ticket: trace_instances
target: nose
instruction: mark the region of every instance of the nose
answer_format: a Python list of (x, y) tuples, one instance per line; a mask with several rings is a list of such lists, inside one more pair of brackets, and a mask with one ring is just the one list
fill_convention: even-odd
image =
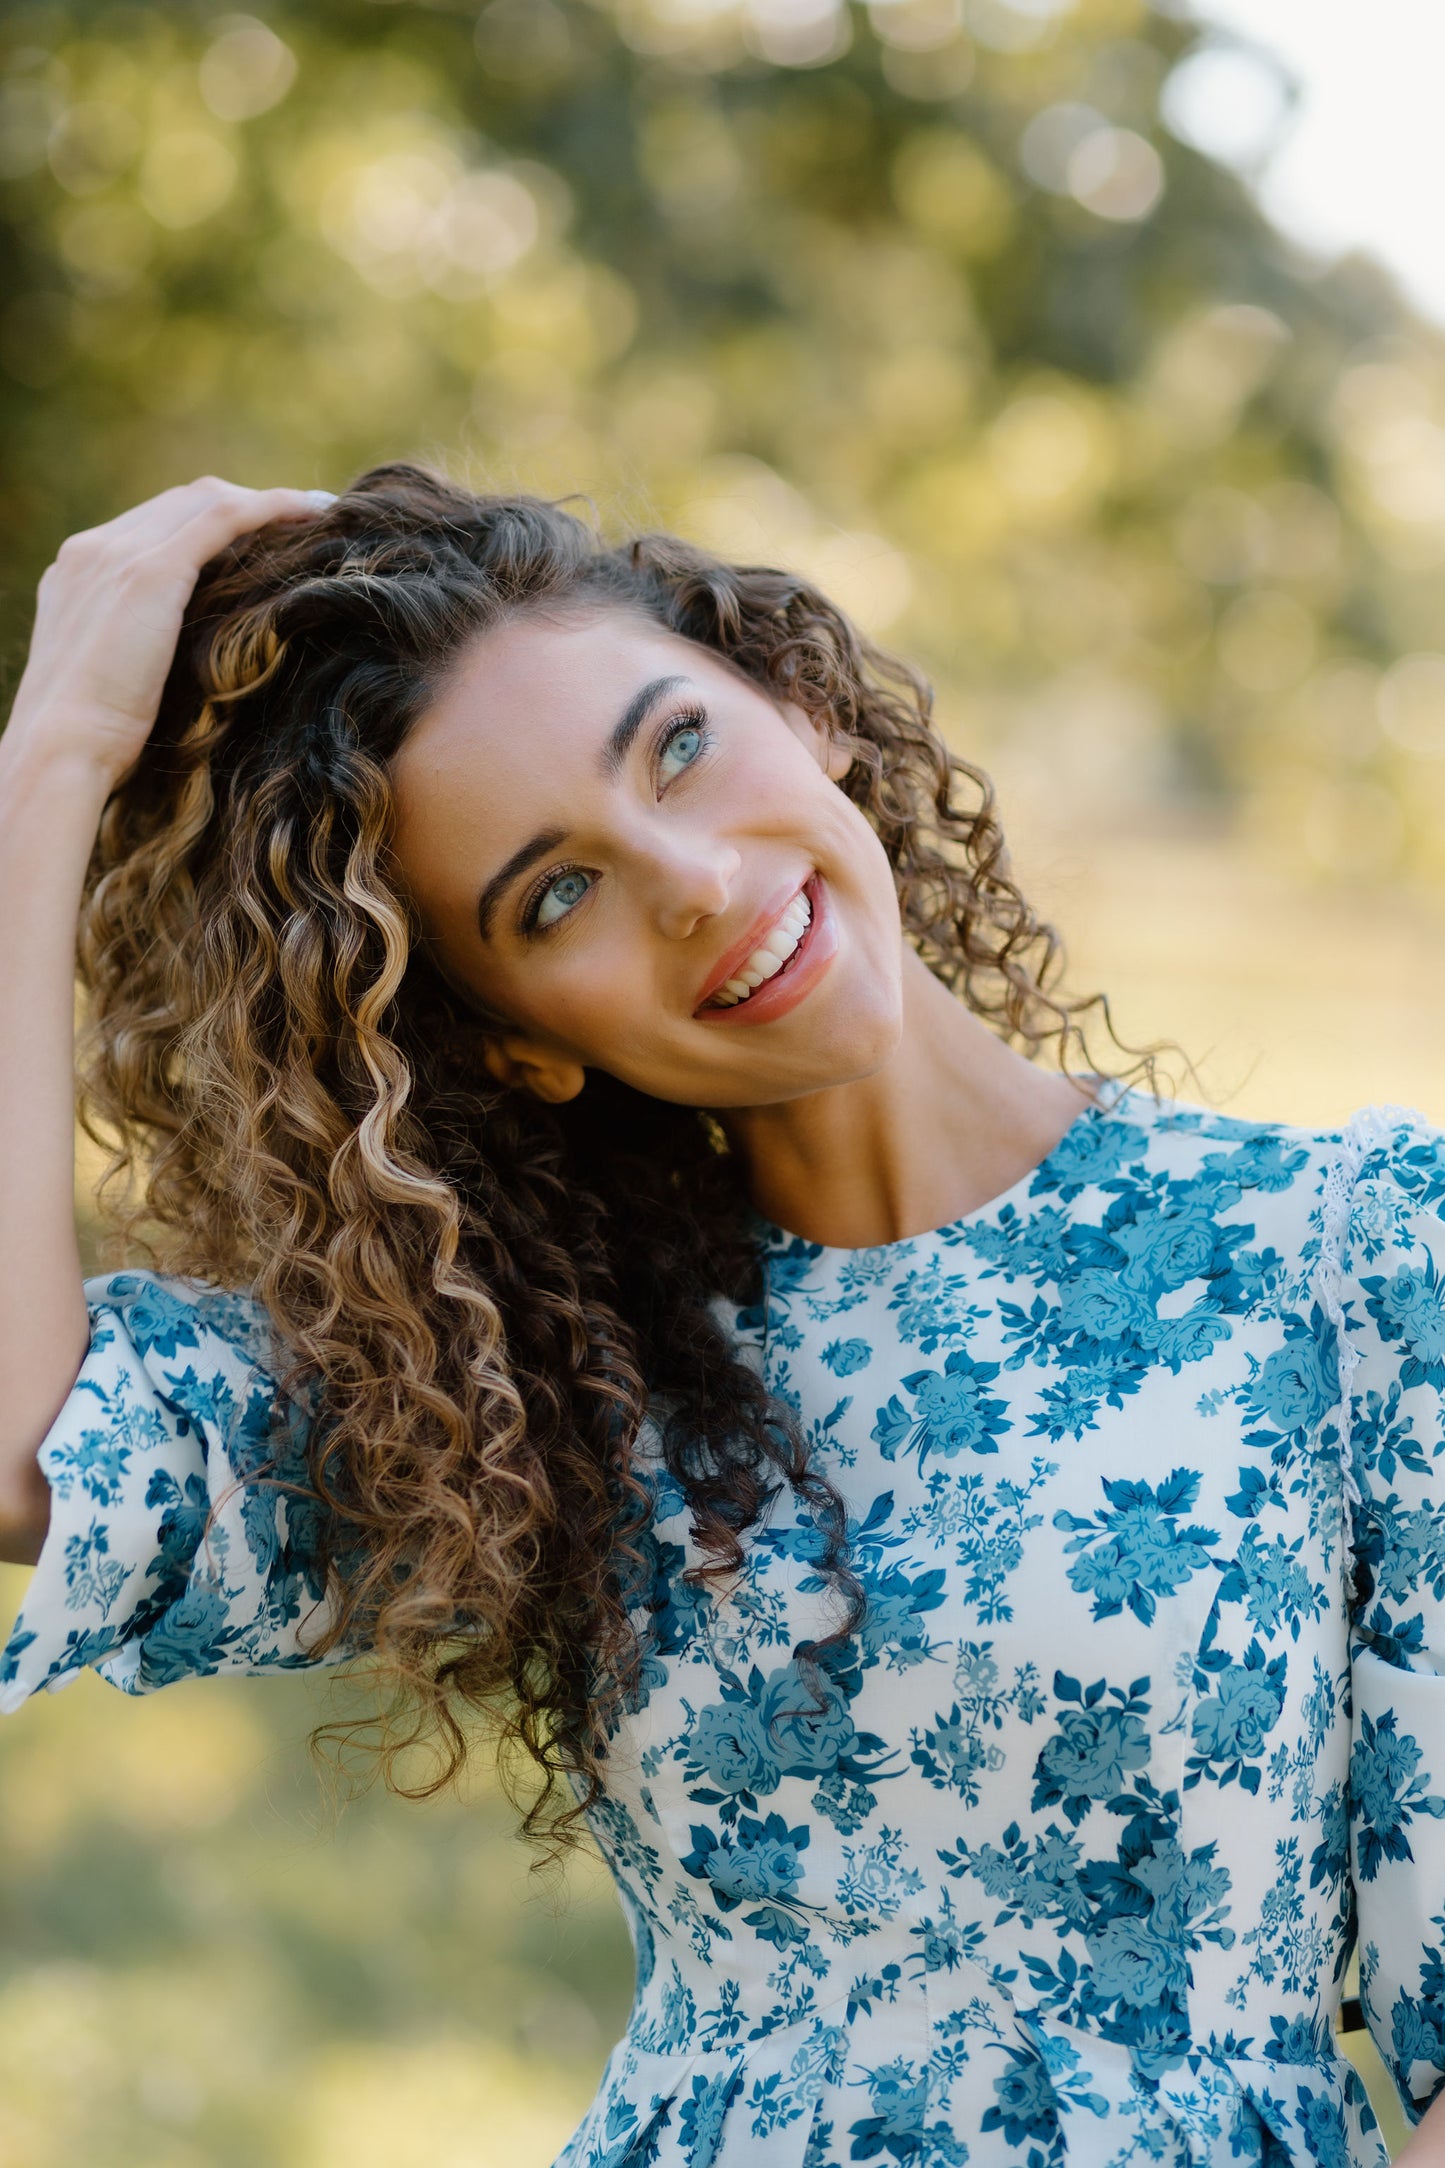
[(741, 864), (740, 852), (724, 839), (672, 827), (648, 838), (646, 873), (649, 902), (656, 926), (666, 939), (684, 941), (705, 921), (726, 912)]

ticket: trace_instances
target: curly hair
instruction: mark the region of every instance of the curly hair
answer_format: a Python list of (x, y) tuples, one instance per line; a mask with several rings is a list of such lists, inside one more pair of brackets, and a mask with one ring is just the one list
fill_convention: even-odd
[(937, 976), (1020, 1050), (1086, 1056), (1085, 1016), (1108, 1006), (1058, 994), (1059, 945), (1012, 881), (989, 782), (944, 746), (921, 677), (868, 642), (808, 581), (778, 569), (733, 566), (666, 534), (611, 544), (561, 503), (475, 494), (409, 465), (368, 471), (317, 520), (249, 536), (207, 567), (195, 590), (152, 740), (107, 805), (87, 882), (78, 953), (88, 1001), (79, 1059), (82, 1120), (112, 1152), (99, 1195), (123, 1251), (139, 1248), (164, 1270), (252, 1292), (276, 1328), (282, 1395), (307, 1412), (309, 1514), (329, 1597), (316, 1655), (370, 1647), (394, 1690), (365, 1728), (369, 1764), (411, 1797), (441, 1789), (463, 1770), (479, 1715), (542, 1769), (527, 1824), (563, 1832), (598, 1789), (609, 1734), (638, 1677), (649, 1497), (634, 1451), (645, 1423), (689, 1501), (704, 1579), (737, 1571), (744, 1536), (782, 1483), (793, 1487), (820, 1530), (846, 1636), (861, 1615), (839, 1497), (719, 1321), (716, 1302), (761, 1299), (756, 1233), (736, 1162), (707, 1110), (661, 1103), (599, 1073), (564, 1107), (491, 1084), (480, 1053), (489, 1022), (438, 970), (390, 853), (394, 811), (388, 765), (463, 645), (504, 617), (536, 607), (620, 606), (721, 654), (773, 697), (798, 703), (851, 748), (844, 789), (874, 826), (892, 863), (905, 933)]

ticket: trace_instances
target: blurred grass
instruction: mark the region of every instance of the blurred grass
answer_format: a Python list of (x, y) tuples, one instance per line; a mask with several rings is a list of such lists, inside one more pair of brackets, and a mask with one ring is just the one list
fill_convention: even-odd
[[(1024, 883), (1069, 935), (1076, 986), (1106, 986), (1126, 1038), (1174, 1037), (1199, 1061), (1201, 1089), (1232, 1111), (1330, 1124), (1369, 1099), (1445, 1112), (1445, 343), (1368, 263), (1311, 264), (1269, 231), (1240, 176), (1200, 154), (1175, 112), (1190, 55), (1209, 40), (1183, 7), (1136, 0), (384, 0), (220, 12), (207, 1), (12, 0), (0, 16), (0, 661), (19, 667), (35, 578), (63, 534), (196, 471), (334, 486), (375, 458), (432, 457), (485, 486), (589, 491), (611, 521), (670, 524), (728, 554), (795, 565), (935, 676), (952, 741), (995, 773)], [(496, 1790), (422, 1808), (370, 1797), (325, 1830), (302, 1742), (325, 1693), (304, 1681), (209, 1682), (132, 1704), (88, 1679), (0, 1728), (0, 2158), (5, 2168), (524, 2167), (548, 2162), (578, 2115), (627, 2005), (631, 1958), (612, 1898), (580, 1858), (563, 1909), (533, 1883)]]
[[(602, 1869), (583, 1854), (560, 1880), (531, 1875), (507, 1804), (484, 1782), (466, 1799), (422, 1806), (371, 1796), (330, 1822), (303, 1745), (329, 1690), (303, 1681), (208, 1680), (132, 1702), (88, 1675), (0, 1728), (0, 2156), (10, 2168), (245, 2168), (461, 2168), (549, 2163), (580, 2116), (630, 2000), (631, 1959), (621, 1918)], [(9, 1622), (24, 1576), (0, 1573), (0, 1608)]]
[(1026, 887), (1065, 931), (1077, 988), (1105, 987), (1121, 1035), (1137, 1044), (1156, 1038), (1174, 1039), (1195, 1064), (1197, 1081), (1173, 1062), (1182, 1097), (1206, 1099), (1234, 1114), (1322, 1126), (1340, 1123), (1357, 1107), (1373, 1102), (1414, 1105), (1439, 1122), (1445, 1113), (1445, 897), (1307, 879), (1233, 837), (1172, 832), (1112, 836), (1101, 850), (1089, 834), (1070, 833), (1055, 821), (1014, 824)]
[[(158, 2168), (229, 2168), (261, 2158), (294, 2168), (546, 2168), (580, 2113), (628, 2002), (631, 1950), (603, 1874), (584, 1854), (558, 1883), (534, 1887), (505, 1802), (485, 1783), (471, 1802), (420, 1806), (367, 1797), (328, 1830), (301, 1741), (326, 1692), (303, 1681), (208, 1681), (130, 1703), (89, 1678), (0, 1729), (0, 1995), (15, 2022), (0, 2025), (0, 2098), (33, 2120), (14, 2168), (128, 2165), (143, 2137)], [(1321, 887), (1217, 834), (1119, 835), (1102, 855), (1055, 810), (1019, 835), (1028, 884), (1070, 931), (1077, 985), (1107, 985), (1124, 1035), (1173, 1037), (1199, 1061), (1199, 1090), (1234, 1112), (1327, 1125), (1374, 1098), (1445, 1111), (1445, 1005), (1421, 999), (1438, 982), (1442, 916), (1420, 897)], [(1394, 2149), (1407, 2134), (1389, 2079), (1366, 2036), (1346, 2040)], [(19, 1575), (0, 1576), (0, 1599), (18, 1600)]]

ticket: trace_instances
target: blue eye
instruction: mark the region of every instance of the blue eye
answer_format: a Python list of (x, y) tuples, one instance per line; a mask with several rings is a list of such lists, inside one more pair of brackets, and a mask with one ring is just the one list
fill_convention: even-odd
[[(571, 913), (587, 894), (596, 877), (579, 867), (568, 867), (557, 873), (541, 889), (534, 891), (522, 914), (522, 930), (528, 934), (550, 929)], [(676, 775), (696, 763), (713, 738), (703, 713), (695, 711), (676, 716), (662, 734), (660, 747), (654, 755), (661, 780), (665, 783), (672, 781)]]
[[(678, 720), (665, 740), (658, 764), (666, 776), (695, 762), (706, 743), (707, 734), (701, 720), (689, 716)], [(669, 762), (676, 762), (675, 767), (669, 770)]]
[(590, 883), (590, 876), (578, 869), (567, 869), (557, 876), (541, 894), (531, 920), (533, 927), (544, 927), (556, 923), (581, 901)]

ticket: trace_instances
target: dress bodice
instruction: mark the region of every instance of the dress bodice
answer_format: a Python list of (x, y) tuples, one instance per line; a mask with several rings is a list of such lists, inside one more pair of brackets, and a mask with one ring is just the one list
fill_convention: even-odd
[[(844, 2168), (863, 2161), (941, 2168), (1152, 2162), (1377, 2164), (1385, 2158), (1360, 2081), (1335, 2048), (1334, 2019), (1359, 1920), (1366, 2011), (1407, 2096), (1427, 2100), (1445, 2072), (1444, 1921), (1445, 1781), (1445, 1425), (1445, 1141), (1419, 1124), (1373, 1115), (1336, 1134), (1247, 1123), (1126, 1092), (1085, 1111), (1039, 1168), (990, 1205), (931, 1233), (873, 1250), (831, 1250), (764, 1228), (765, 1300), (728, 1321), (845, 1501), (863, 1622), (830, 1643), (842, 1610), (808, 1512), (784, 1487), (745, 1541), (745, 1569), (727, 1586), (699, 1585), (687, 1501), (657, 1458), (638, 1460), (655, 1502), (637, 1614), (646, 1656), (589, 1819), (616, 1880), (638, 1950), (636, 2006), (563, 2168)], [(306, 1564), (283, 1517), (244, 1529), (212, 1578), (156, 1587), (156, 1513), (120, 1553), (151, 1574), (141, 1627), (120, 1624), (136, 1589), (103, 1603), (50, 1546), (4, 1665), (11, 1699), (90, 1660), (137, 1690), (177, 1671), (303, 1661), (288, 1639)], [(142, 1385), (205, 1371), (184, 1337), (209, 1298), (136, 1274), (97, 1305), (131, 1335), (90, 1387), (129, 1442), (110, 1480), (122, 1515), (132, 1458), (165, 1457), (166, 1440), (142, 1435)], [(95, 1500), (93, 1402), (59, 1421), (41, 1456), (58, 1491)], [(231, 1333), (231, 1354), (257, 1390), (254, 1353)]]

